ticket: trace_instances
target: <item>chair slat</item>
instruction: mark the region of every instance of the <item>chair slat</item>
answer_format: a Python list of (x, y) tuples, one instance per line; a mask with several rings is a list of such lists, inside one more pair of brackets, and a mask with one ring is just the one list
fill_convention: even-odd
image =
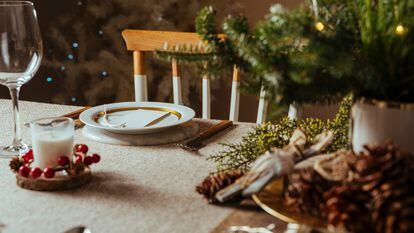
[(135, 100), (138, 102), (142, 101), (146, 101), (148, 100), (147, 87), (147, 77), (145, 71), (145, 56), (144, 52), (140, 51), (134, 51), (133, 53), (134, 67), (134, 75), (135, 95)]
[(256, 123), (258, 124), (262, 124), (266, 121), (268, 106), (268, 102), (266, 98), (266, 91), (263, 86), (261, 89), (259, 102), (257, 119)]
[(172, 60), (172, 73), (173, 91), (173, 95), (174, 103), (180, 105), (184, 104), (182, 102), (181, 79), (179, 71), (178, 64), (176, 60)]
[(293, 103), (291, 105), (290, 103), (288, 114), (289, 119), (301, 119), (303, 114), (303, 110), (302, 107), (299, 106)]
[(236, 122), (238, 121), (239, 113), (240, 92), (240, 73), (237, 67), (235, 65), (233, 72), (232, 90), (231, 93), (230, 113), (229, 119), (232, 121)]
[[(128, 50), (134, 52), (134, 73), (135, 97), (136, 101), (148, 101), (147, 86), (147, 78), (145, 70), (144, 56), (144, 52), (154, 51), (163, 48), (166, 43), (171, 46), (180, 45), (187, 45), (198, 46), (202, 43), (205, 43), (197, 33), (159, 31), (135, 30), (125, 30), (121, 33), (124, 39)], [(240, 80), (239, 71), (236, 67), (233, 72), (232, 90), (229, 116), (230, 120), (238, 121), (239, 112), (240, 90)], [(206, 119), (211, 119), (211, 105), (210, 80), (207, 76), (203, 78), (202, 98), (203, 106), (202, 118)], [(182, 104), (181, 80), (177, 63), (173, 60), (172, 67), (173, 73), (172, 77), (174, 98), (174, 104)], [(268, 103), (266, 99), (266, 92), (262, 89), (260, 95), (260, 99), (258, 108), (257, 123), (262, 124), (266, 119)], [(219, 33), (218, 37), (223, 40), (225, 40), (225, 36)]]
[(211, 99), (210, 94), (211, 96), (210, 89), (210, 79), (207, 75), (203, 77), (202, 90), (203, 88), (202, 93), (202, 118), (205, 119), (210, 119), (211, 115), (211, 111), (210, 113), (211, 107)]
[[(197, 46), (204, 42), (201, 37), (197, 33), (183, 32), (161, 31), (135, 30), (126, 29), (121, 33), (126, 43), (127, 50), (132, 51), (154, 51), (163, 47), (166, 43), (171, 46), (178, 45), (188, 45)], [(224, 35), (220, 34), (217, 36), (224, 40)]]

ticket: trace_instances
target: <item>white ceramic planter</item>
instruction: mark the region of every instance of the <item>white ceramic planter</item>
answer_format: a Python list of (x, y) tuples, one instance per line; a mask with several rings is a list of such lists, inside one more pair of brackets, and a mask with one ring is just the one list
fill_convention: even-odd
[(403, 104), (387, 102), (360, 100), (353, 105), (352, 112), (353, 121), (352, 142), (354, 151), (359, 152), (363, 150), (363, 145), (371, 143), (381, 143), (388, 139), (390, 139), (397, 144), (403, 149), (414, 153), (414, 104)]

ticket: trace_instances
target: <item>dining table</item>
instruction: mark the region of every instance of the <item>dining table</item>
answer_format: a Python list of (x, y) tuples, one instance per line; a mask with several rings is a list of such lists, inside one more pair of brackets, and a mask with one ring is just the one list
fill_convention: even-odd
[[(197, 153), (184, 150), (173, 143), (159, 146), (124, 146), (104, 144), (92, 141), (84, 137), (81, 129), (75, 131), (75, 143), (87, 144), (91, 152), (101, 154), (101, 161), (92, 167), (93, 178), (90, 183), (79, 188), (63, 191), (44, 192), (26, 190), (17, 186), (15, 175), (9, 168), (9, 159), (0, 159), (0, 232), (32, 232), (53, 233), (64, 232), (76, 226), (86, 226), (93, 232), (147, 232), (151, 233), (166, 232), (215, 232), (228, 232), (228, 227), (237, 225), (264, 226), (272, 223), (277, 225), (274, 232), (283, 232), (285, 224), (269, 215), (252, 203), (248, 207), (210, 204), (195, 191), (195, 187), (208, 175), (216, 170), (215, 163), (206, 158), (222, 149), (221, 143), (238, 143), (247, 132), (254, 130), (255, 124), (249, 123), (236, 123), (231, 127), (206, 141), (206, 146)], [(39, 118), (59, 116), (81, 108), (82, 107), (23, 101), (19, 101), (23, 141), (31, 145), (30, 130), (22, 124)], [(4, 146), (11, 142), (13, 135), (13, 127), (12, 106), (10, 100), (0, 99), (0, 145)], [(204, 120), (208, 123), (214, 124), (215, 120)]]

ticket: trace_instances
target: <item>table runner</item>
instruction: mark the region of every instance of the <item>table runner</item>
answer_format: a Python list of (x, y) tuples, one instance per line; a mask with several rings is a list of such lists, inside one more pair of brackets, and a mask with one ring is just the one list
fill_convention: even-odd
[[(212, 138), (208, 146), (200, 150), (200, 155), (195, 155), (172, 145), (143, 147), (116, 146), (101, 144), (83, 138), (80, 130), (75, 131), (75, 143), (86, 143), (92, 151), (101, 154), (102, 160), (99, 164), (93, 167), (94, 179), (90, 184), (79, 189), (59, 192), (37, 192), (22, 189), (16, 186), (14, 175), (9, 171), (7, 159), (0, 159), (0, 226), (5, 225), (3, 232), (61, 232), (75, 226), (82, 225), (90, 227), (95, 232), (209, 232), (231, 213), (232, 209), (207, 204), (194, 190), (195, 186), (210, 172), (216, 168), (212, 162), (206, 160), (207, 155), (220, 149), (218, 143), (239, 141), (244, 134), (253, 128), (253, 124), (238, 124), (232, 128)], [(42, 117), (58, 116), (76, 109), (78, 107), (20, 101), (21, 123)], [(11, 142), (12, 136), (12, 128), (11, 103), (7, 100), (0, 100), (0, 142), (2, 146)], [(24, 142), (30, 142), (30, 136), (28, 128), (22, 128)]]

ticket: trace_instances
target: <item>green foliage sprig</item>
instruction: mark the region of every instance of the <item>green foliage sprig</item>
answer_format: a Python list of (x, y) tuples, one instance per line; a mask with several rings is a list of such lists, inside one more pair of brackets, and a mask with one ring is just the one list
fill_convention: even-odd
[(312, 142), (317, 135), (326, 130), (331, 130), (335, 133), (333, 142), (324, 152), (329, 153), (334, 152), (340, 149), (347, 148), (349, 128), (349, 115), (352, 102), (352, 98), (348, 96), (341, 102), (338, 113), (334, 119), (325, 121), (313, 118), (308, 118), (304, 120), (294, 120), (286, 117), (274, 124), (270, 122), (256, 127), (254, 131), (250, 132), (244, 137), (240, 143), (231, 143), (223, 144), (224, 149), (208, 158), (216, 163), (218, 171), (238, 169), (248, 170), (250, 164), (262, 154), (274, 147), (281, 148), (288, 144), (290, 138), (294, 130), (299, 127), (305, 132)]
[[(203, 43), (198, 46), (175, 45), (164, 48), (160, 48), (155, 51), (157, 58), (168, 61), (174, 59), (182, 63), (191, 63), (201, 67), (202, 73), (211, 76), (218, 76), (223, 72), (231, 70), (235, 64), (242, 64), (243, 68), (250, 65), (237, 55), (236, 45), (219, 34), (217, 30), (216, 15), (216, 11), (211, 7), (205, 7), (200, 10), (195, 20), (195, 27), (197, 32), (205, 43)], [(247, 32), (248, 28), (248, 24), (246, 18), (242, 16), (236, 17), (229, 17), (227, 25), (233, 22), (231, 25), (234, 30)]]
[(161, 59), (170, 61), (173, 58), (179, 61), (191, 64), (196, 63), (202, 64), (210, 60), (212, 56), (215, 56), (215, 54), (210, 47), (205, 46), (201, 44), (197, 46), (193, 46), (184, 44), (171, 45), (165, 44), (164, 49), (158, 49), (156, 52), (157, 57)]
[(359, 30), (360, 47), (354, 57), (356, 59), (355, 66), (355, 72), (353, 90), (356, 95), (383, 100), (406, 102), (414, 102), (414, 0), (387, 1), (365, 0), (354, 4)]

